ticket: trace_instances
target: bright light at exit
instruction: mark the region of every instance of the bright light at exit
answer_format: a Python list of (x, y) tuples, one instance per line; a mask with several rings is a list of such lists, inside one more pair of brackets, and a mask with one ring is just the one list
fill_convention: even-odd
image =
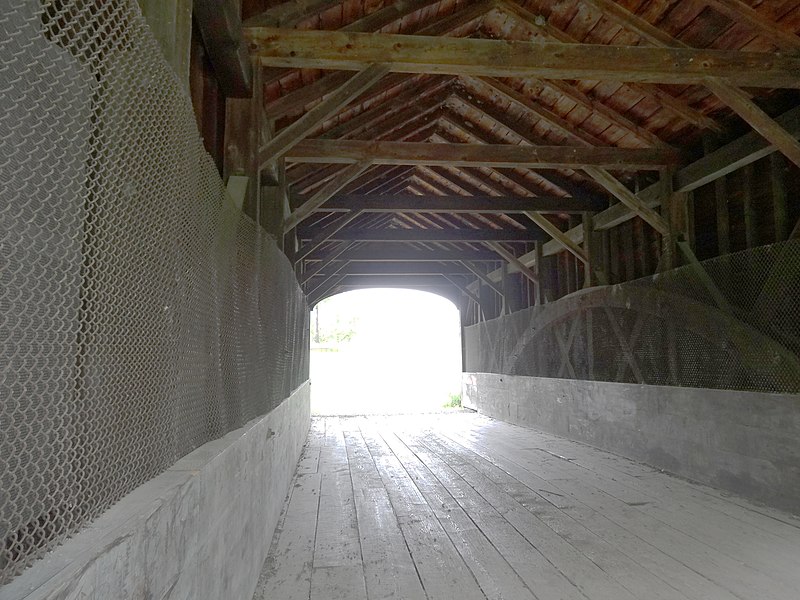
[(413, 290), (393, 289), (371, 289), (343, 293), (324, 300), (311, 313), (311, 400), (313, 414), (384, 414), (440, 411), (459, 401), (461, 373), (460, 313), (453, 303), (437, 295)]

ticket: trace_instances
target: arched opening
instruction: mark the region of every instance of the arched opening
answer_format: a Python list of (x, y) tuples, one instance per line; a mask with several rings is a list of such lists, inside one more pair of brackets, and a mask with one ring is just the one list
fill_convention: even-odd
[(312, 413), (319, 415), (395, 414), (434, 412), (460, 406), (461, 350), (461, 334), (459, 310), (450, 300), (432, 293), (408, 289), (362, 289), (341, 293), (320, 301), (311, 311), (311, 351), (310, 368)]

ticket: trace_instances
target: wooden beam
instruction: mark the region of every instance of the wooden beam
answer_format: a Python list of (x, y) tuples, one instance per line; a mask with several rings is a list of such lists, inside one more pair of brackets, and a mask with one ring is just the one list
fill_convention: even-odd
[[(194, 0), (190, 10), (199, 29), (216, 77), (221, 89), (226, 97), (248, 97), (252, 94), (251, 83), (252, 67), (245, 40), (242, 34), (242, 24), (240, 18), (240, 0)], [(167, 5), (175, 3), (160, 0), (160, 4)], [(260, 89), (255, 92), (261, 94)]]
[(669, 225), (659, 214), (649, 207), (637, 197), (635, 193), (631, 191), (618, 180), (602, 169), (587, 168), (583, 169), (594, 179), (616, 197), (633, 212), (644, 220), (661, 234), (664, 235), (669, 235)]
[[(773, 153), (778, 149), (756, 132), (750, 132), (717, 150), (678, 170), (675, 176), (675, 191), (691, 191)], [(800, 107), (795, 107), (774, 119), (777, 124), (795, 138), (800, 137)]]
[[(342, 229), (331, 233), (326, 239), (379, 242), (396, 242), (400, 243), (419, 242), (433, 243), (438, 242), (450, 242), (448, 243), (491, 241), (524, 242), (548, 239), (539, 229), (529, 229), (525, 230), (515, 229), (404, 229), (396, 228), (394, 229)], [(300, 237), (308, 234), (303, 232), (297, 232)], [(322, 238), (321, 233), (313, 239)]]
[(258, 158), (262, 168), (277, 158), (283, 155), (318, 126), (325, 119), (329, 117), (358, 96), (386, 74), (388, 70), (384, 65), (374, 64), (367, 67), (350, 79), (334, 92), (292, 124), (282, 130), (266, 145), (259, 149)]
[[(704, 84), (711, 91), (723, 102), (731, 108), (752, 127), (779, 149), (796, 164), (800, 166), (800, 144), (795, 137), (785, 130), (754, 103), (748, 94), (724, 81), (708, 77)], [(686, 49), (686, 45), (610, 0), (586, 0), (622, 26), (633, 31), (646, 41), (659, 47), (681, 48)], [(723, 4), (734, 8), (739, 5), (744, 13), (755, 14), (758, 20), (763, 21), (753, 10), (734, 0), (726, 0)], [(800, 49), (800, 39), (793, 35), (794, 43), (791, 49)]]
[[(448, 249), (444, 250), (437, 249), (431, 250), (411, 247), (406, 244), (378, 243), (366, 242), (340, 256), (340, 260), (367, 262), (446, 262), (451, 261), (460, 262), (464, 260), (475, 262), (499, 262), (495, 253), (482, 250), (465, 249), (453, 250)], [(313, 254), (305, 259), (311, 261), (318, 260), (318, 257)]]
[(344, 168), (337, 176), (321, 188), (287, 218), (284, 224), (284, 231), (287, 232), (292, 229), (309, 216), (332, 196), (348, 183), (357, 177), (367, 169), (372, 164), (368, 161), (363, 161)]
[[(431, 262), (350, 262), (345, 269), (339, 270), (340, 273), (356, 275), (421, 275), (444, 274), (468, 276), (472, 273), (462, 264), (454, 262), (445, 262), (441, 263)], [(327, 276), (326, 274), (333, 270), (332, 261), (326, 263), (317, 263), (323, 267), (311, 276)]]
[(706, 87), (710, 90), (721, 100), (732, 109), (756, 131), (777, 148), (796, 165), (800, 166), (800, 143), (791, 133), (787, 131), (761, 109), (742, 91), (709, 78), (705, 83)]
[[(689, 123), (702, 128), (711, 128), (718, 131), (721, 129), (714, 121), (682, 100), (673, 96), (666, 91), (657, 86), (644, 83), (636, 83), (626, 82), (626, 86), (631, 91), (642, 96), (653, 98), (665, 109)], [(545, 40), (550, 41), (554, 40), (561, 43), (574, 44), (582, 43), (564, 31), (556, 28), (546, 21), (542, 22), (540, 18), (523, 8), (516, 2), (507, 2), (502, 0), (498, 2), (499, 9), (514, 16), (527, 25), (536, 27), (537, 37), (543, 34)], [(602, 10), (603, 15), (614, 20), (613, 7), (609, 7), (609, 10)], [(609, 0), (605, 1), (609, 4), (617, 5)]]
[(706, 3), (736, 23), (745, 23), (760, 34), (767, 41), (787, 50), (800, 50), (800, 38), (795, 34), (777, 23), (767, 19), (752, 8), (739, 0), (706, 0)]
[(278, 118), (288, 113), (301, 113), (306, 105), (327, 95), (344, 85), (355, 74), (345, 71), (338, 71), (322, 77), (307, 85), (290, 91), (266, 104), (264, 109), (266, 115), (270, 118)]
[(787, 167), (782, 155), (778, 154), (772, 154), (770, 162), (770, 177), (772, 196), (773, 210), (774, 234), (774, 241), (779, 242), (787, 239), (788, 229), (788, 211), (786, 181)]
[(542, 215), (532, 212), (524, 213), (538, 226), (567, 250), (584, 263), (588, 265), (588, 256), (580, 246), (574, 242), (549, 220)]
[(676, 152), (666, 149), (637, 149), (610, 147), (523, 146), (511, 144), (458, 144), (411, 142), (307, 139), (296, 143), (286, 154), (287, 161), (313, 163), (350, 163), (369, 160), (375, 164), (402, 165), (423, 165), (478, 166), (515, 168), (577, 168), (589, 166), (622, 170), (656, 170), (660, 167), (677, 164), (679, 157)]
[(465, 261), (461, 261), (461, 264), (465, 267), (481, 281), (488, 286), (505, 300), (505, 293), (503, 289), (492, 281), (487, 275), (487, 274), (475, 266)]
[[(529, 197), (517, 196), (447, 196), (431, 195), (421, 196), (412, 194), (376, 195), (336, 194), (320, 207), (320, 211), (346, 211), (356, 209), (373, 212), (487, 213), (491, 214), (522, 213), (529, 211), (544, 213), (580, 213), (588, 211), (600, 211), (608, 206), (604, 198), (587, 195), (583, 198), (576, 198), (552, 196)], [(295, 197), (292, 204), (303, 203), (308, 199), (303, 197)]]
[(464, 78), (467, 85), (474, 84), (476, 88), (482, 87), (489, 90), (493, 93), (499, 95), (504, 99), (552, 126), (569, 140), (570, 144), (579, 145), (584, 144), (590, 146), (603, 146), (606, 142), (574, 125), (559, 115), (536, 102), (517, 90), (494, 78)]
[(245, 27), (259, 27), (263, 26), (291, 28), (305, 19), (341, 3), (341, 0), (286, 0), (249, 19), (244, 23)]
[[(340, 231), (356, 218), (361, 215), (361, 211), (357, 210), (353, 210), (339, 218), (331, 225), (318, 232), (314, 237), (300, 248), (295, 257), (295, 261), (301, 260), (310, 254), (326, 242), (333, 239), (344, 239), (336, 235)], [(298, 231), (298, 239), (303, 238)]]
[[(315, 266), (303, 272), (299, 278), (299, 284), (304, 284), (316, 275), (320, 274), (339, 257), (355, 244), (352, 242), (343, 242), (327, 253), (317, 262)], [(326, 277), (339, 271), (338, 268), (326, 274)]]
[(474, 302), (482, 310), (480, 299), (477, 295), (472, 292), (463, 284), (453, 277), (443, 274), (442, 277), (453, 285), (458, 289), (466, 296)]
[(487, 242), (486, 245), (493, 250), (510, 264), (516, 267), (519, 272), (535, 283), (540, 283), (540, 279), (538, 275), (526, 265), (521, 262), (514, 254), (504, 248), (500, 243), (494, 242)]
[(320, 282), (307, 292), (307, 302), (310, 308), (311, 307), (332, 290), (347, 276), (343, 274), (334, 273), (323, 281)]
[(800, 57), (753, 52), (638, 47), (622, 47), (588, 44), (547, 44), (471, 38), (454, 38), (330, 31), (306, 31), (259, 27), (245, 30), (251, 42), (251, 53), (267, 66), (313, 68), (340, 70), (360, 70), (373, 63), (385, 63), (394, 72), (431, 73), (501, 77), (532, 77), (567, 80), (581, 79), (683, 84), (697, 84), (710, 77), (716, 77), (737, 85), (773, 88), (800, 88)]

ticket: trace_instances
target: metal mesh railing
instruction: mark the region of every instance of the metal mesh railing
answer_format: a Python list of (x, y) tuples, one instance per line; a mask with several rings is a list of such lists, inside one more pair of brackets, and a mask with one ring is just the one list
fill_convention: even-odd
[(43, 552), (71, 534), (137, 486), (167, 468), (188, 451), (267, 412), (308, 377), (308, 312), (291, 267), (268, 236), (232, 206), (210, 158), (202, 148), (189, 99), (161, 54), (133, 0), (9, 0), (0, 13), (0, 138), (4, 147), (0, 159), (0, 443), (0, 584), (7, 581)]
[(624, 284), (584, 290), (543, 306), (531, 308), (465, 329), (467, 371), (694, 387), (792, 393), (800, 393), (800, 239), (731, 254)]

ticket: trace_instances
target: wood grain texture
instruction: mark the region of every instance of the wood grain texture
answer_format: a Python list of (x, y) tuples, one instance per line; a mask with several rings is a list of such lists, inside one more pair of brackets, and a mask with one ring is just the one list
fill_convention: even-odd
[(456, 599), (573, 600), (730, 600), (750, 598), (781, 600), (792, 597), (800, 581), (796, 568), (800, 555), (800, 519), (670, 476), (648, 466), (559, 437), (469, 413), (443, 416), (315, 418), (295, 486), (268, 558), (256, 600), (269, 598)]

